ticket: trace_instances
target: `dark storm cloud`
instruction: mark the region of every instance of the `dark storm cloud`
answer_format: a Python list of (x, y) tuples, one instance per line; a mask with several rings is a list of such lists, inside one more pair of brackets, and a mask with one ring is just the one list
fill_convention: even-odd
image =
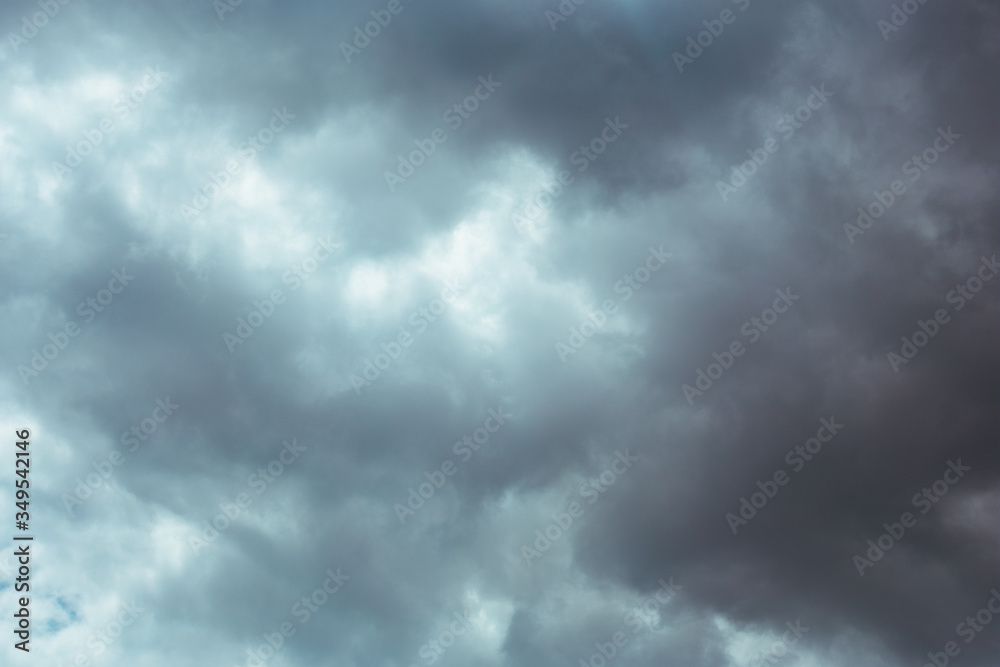
[[(108, 648), (107, 664), (241, 664), (290, 623), (272, 664), (598, 664), (747, 665), (798, 621), (809, 628), (783, 659), (808, 664), (909, 666), (959, 641), (962, 665), (986, 666), (997, 653), (995, 625), (965, 643), (955, 626), (987, 604), (997, 579), (997, 278), (969, 298), (954, 296), (1000, 248), (996, 227), (998, 21), (987, 2), (924, 3), (896, 30), (883, 33), (892, 3), (576, 3), (534, 2), (435, 3), (405, 0), (365, 46), (343, 47), (390, 5), (244, 2), (222, 12), (216, 3), (67, 3), (25, 42), (4, 40), (0, 222), (5, 328), (4, 420), (14, 429), (30, 423), (39, 442), (38, 504), (50, 551), (40, 615), (66, 619), (62, 595), (75, 618), (38, 647), (52, 664), (68, 664), (123, 599), (150, 610)], [(909, 510), (917, 523), (860, 577), (854, 557)], [(727, 517), (780, 470), (789, 480), (734, 535)], [(888, 358), (941, 308), (949, 319), (897, 372)], [(923, 515), (911, 500), (959, 460), (971, 468)], [(61, 180), (52, 169), (108, 116), (116, 126)], [(78, 309), (124, 267), (136, 277), (89, 321)], [(123, 437), (167, 397), (179, 406), (132, 452)], [(844, 425), (801, 469), (785, 457), (816, 435), (824, 420)], [(906, 188), (862, 233), (845, 230), (896, 181)], [(439, 128), (445, 138), (392, 190), (386, 180)], [(113, 106), (141, 81), (148, 67), (166, 74), (125, 116)], [(38, 4), (0, 9), (4, 30), (17, 32)], [(924, 168), (913, 163), (941, 134), (961, 135)], [(43, 350), (70, 321), (81, 329), (49, 360)], [(492, 412), (510, 416), (480, 445), (475, 439)], [(472, 96), (476, 107), (453, 128), (445, 114)], [(667, 578), (682, 586), (669, 603), (649, 602)], [(706, 390), (696, 379), (742, 344)], [(629, 450), (639, 463), (608, 477), (617, 452)], [(527, 563), (521, 547), (539, 545), (536, 529), (552, 543)], [(339, 567), (347, 578), (335, 592), (316, 593)], [(125, 459), (102, 478), (99, 467), (116, 449)], [(575, 501), (583, 510), (564, 531), (559, 525)], [(669, 258), (651, 272), (646, 257), (660, 249)], [(22, 382), (37, 350), (45, 366)], [(475, 99), (482, 76), (500, 85)], [(70, 513), (65, 498), (91, 490)], [(277, 112), (288, 123), (262, 135)], [(337, 248), (313, 263), (319, 242)], [(304, 448), (291, 462), (282, 442)]]

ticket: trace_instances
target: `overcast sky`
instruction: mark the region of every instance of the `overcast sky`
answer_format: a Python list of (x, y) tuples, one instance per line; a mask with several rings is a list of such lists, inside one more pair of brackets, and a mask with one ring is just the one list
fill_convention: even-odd
[(2, 664), (156, 667), (413, 667), (663, 667), (922, 667), (995, 667), (999, 655), (1000, 553), (1000, 277), (1000, 169), (1000, 6), (989, 0), (714, 0), (710, 2), (525, 0), (310, 2), (11, 0), (0, 5), (0, 415), (4, 436), (3, 530), (14, 530), (14, 430), (31, 430), (31, 655), (13, 649), (16, 562), (9, 537), (0, 541)]

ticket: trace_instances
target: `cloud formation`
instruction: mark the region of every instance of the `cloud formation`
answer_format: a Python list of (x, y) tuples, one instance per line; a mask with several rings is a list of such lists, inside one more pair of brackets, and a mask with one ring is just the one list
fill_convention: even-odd
[[(51, 665), (451, 665), (559, 667), (612, 665), (995, 666), (1000, 539), (998, 234), (1000, 11), (985, 0), (872, 2), (718, 0), (714, 3), (378, 0), (364, 5), (256, 0), (112, 3), (45, 0), (0, 6), (0, 263), (3, 317), (0, 413), (11, 448), (18, 429), (32, 432), (32, 659)], [(15, 607), (13, 545), (0, 548), (0, 608)], [(14, 486), (4, 473), (0, 501), (14, 508)], [(12, 665), (25, 658), (8, 641), (0, 650)]]

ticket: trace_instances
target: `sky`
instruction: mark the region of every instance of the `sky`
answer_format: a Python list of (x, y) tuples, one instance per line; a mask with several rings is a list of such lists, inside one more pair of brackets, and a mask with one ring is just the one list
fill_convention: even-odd
[[(1000, 168), (1000, 4), (984, 0), (713, 0), (709, 2), (622, 0), (376, 0), (364, 2), (10, 0), (0, 6), (0, 414), (4, 436), (0, 499), (10, 536), (0, 538), (1, 663), (89, 667), (415, 667), (761, 667), (994, 667), (1000, 654), (1000, 307)], [(21, 607), (14, 535), (30, 535), (30, 653), (16, 648), (14, 612)], [(16, 441), (30, 450), (30, 526), (15, 528)]]

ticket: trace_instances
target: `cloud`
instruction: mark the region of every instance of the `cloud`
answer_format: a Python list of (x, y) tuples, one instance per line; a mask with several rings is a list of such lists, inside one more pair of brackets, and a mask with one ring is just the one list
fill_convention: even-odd
[[(881, 667), (924, 664), (955, 642), (966, 667), (994, 665), (997, 643), (988, 623), (969, 640), (955, 629), (992, 599), (1000, 553), (996, 283), (980, 273), (998, 252), (998, 15), (988, 3), (737, 2), (693, 3), (536, 1), (343, 5), (246, 0), (237, 3), (9, 3), (0, 10), (0, 264), (3, 316), (0, 415), (8, 431), (31, 432), (32, 650), (45, 664), (71, 664), (79, 654), (108, 665), (244, 664), (270, 645), (269, 665), (644, 665), (725, 667), (758, 661)], [(907, 511), (920, 516), (861, 577), (855, 562)], [(257, 495), (251, 480), (280, 456), (285, 441), (306, 449)], [(0, 604), (15, 605), (10, 547), (0, 550)], [(529, 566), (521, 550), (555, 524), (560, 535)], [(113, 642), (100, 639), (128, 603), (143, 609)], [(970, 470), (943, 494), (933, 486), (959, 458)], [(618, 451), (639, 460), (612, 484), (603, 481)], [(808, 449), (823, 420), (844, 424), (819, 452)], [(739, 513), (742, 498), (757, 512), (734, 532), (726, 515)], [(340, 571), (351, 578), (320, 604), (315, 596)], [(69, 513), (63, 499), (82, 483), (92, 493)], [(667, 603), (650, 604), (665, 580), (682, 587)], [(153, 411), (159, 399), (181, 406), (161, 423)], [(217, 534), (207, 549), (191, 549), (207, 523)], [(133, 453), (123, 440), (135, 427), (147, 438)], [(492, 410), (505, 422), (478, 444)], [(801, 468), (786, 459), (798, 446), (811, 457)], [(940, 328), (906, 356), (933, 320)], [(12, 508), (15, 487), (3, 484), (0, 499)], [(792, 643), (788, 626), (810, 628)]]

